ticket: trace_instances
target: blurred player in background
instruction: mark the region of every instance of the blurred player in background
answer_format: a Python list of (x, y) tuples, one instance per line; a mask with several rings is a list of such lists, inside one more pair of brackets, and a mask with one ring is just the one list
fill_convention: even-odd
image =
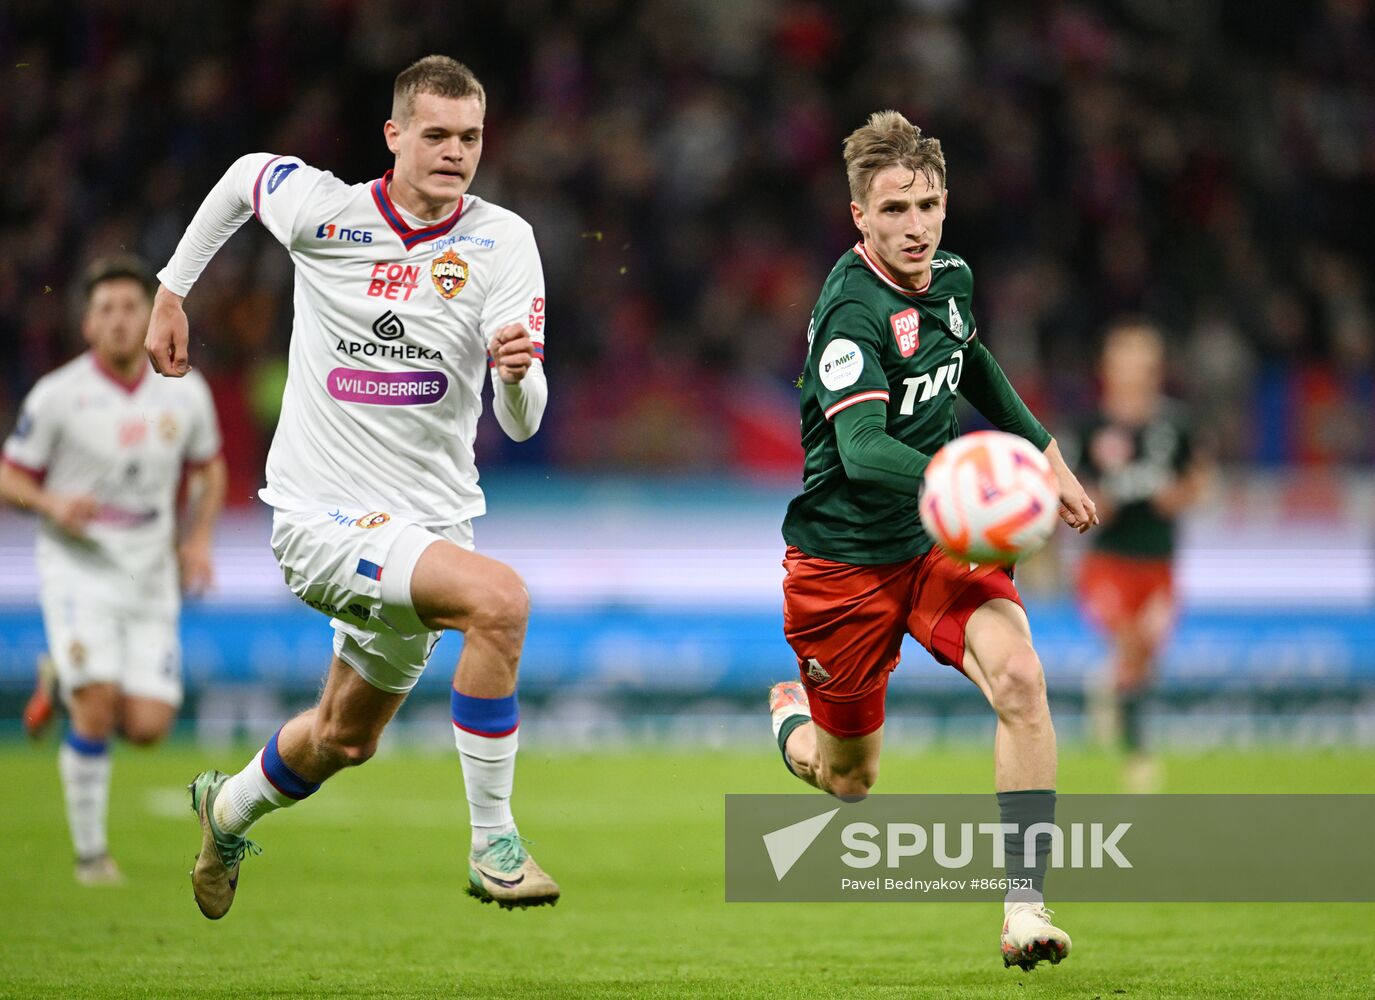
[(1130, 319), (1113, 324), (1106, 333), (1102, 358), (1102, 398), (1100, 412), (1079, 432), (1076, 450), (1104, 526), (1080, 564), (1079, 597), (1086, 615), (1103, 631), (1113, 647), (1108, 673), (1090, 683), (1087, 699), (1095, 730), (1105, 742), (1120, 739), (1126, 752), (1124, 779), (1129, 791), (1149, 793), (1160, 786), (1159, 765), (1147, 753), (1142, 734), (1142, 704), (1154, 679), (1156, 657), (1171, 628), (1176, 610), (1172, 578), (1176, 517), (1198, 500), (1209, 475), (1209, 463), (1194, 443), (1181, 405), (1163, 396), (1165, 346), (1159, 330), (1142, 320)]
[(202, 204), (161, 278), (146, 345), (160, 373), (178, 378), (189, 371), (184, 297), (216, 251), (252, 214), (284, 245), (295, 267), (294, 320), (281, 416), (267, 461), (267, 486), (259, 495), (274, 508), (272, 546), (289, 586), (303, 602), (331, 617), (335, 652), (318, 705), (286, 723), (238, 775), (204, 771), (190, 786), (203, 842), (191, 880), (202, 913), (219, 919), (232, 905), (250, 826), (266, 813), (301, 801), (342, 768), (364, 763), (374, 754), (383, 730), (418, 679), (443, 629), (466, 636), (452, 691), (452, 719), (473, 823), (467, 892), (506, 907), (554, 903), (560, 890), (526, 852), (510, 808), (517, 741), (516, 675), (529, 613), (528, 592), (512, 568), (474, 553), (471, 521), (486, 510), (472, 450), (489, 368), (497, 422), (511, 438), (524, 441), (539, 427), (548, 394), (543, 369), (544, 282), (531, 226), (509, 211), (467, 194), (482, 152), (485, 92), (468, 68), (444, 56), (429, 56), (399, 74), (384, 135), (395, 164), (381, 179), (352, 186), (291, 156), (251, 153), (234, 163)]
[[(136, 745), (152, 745), (168, 733), (182, 699), (181, 654), (178, 633), (180, 591), (203, 592), (212, 581), (212, 532), (223, 502), (226, 476), (216, 416), (208, 387), (199, 376), (178, 384), (152, 377), (142, 343), (149, 319), (152, 278), (148, 267), (134, 257), (97, 260), (87, 275), (83, 333), (91, 349), (39, 380), (23, 403), (17, 425), (4, 446), (0, 499), (41, 516), (36, 552), (43, 618), (58, 691), (70, 715), (70, 727), (59, 749), (59, 766), (80, 882), (91, 884), (119, 882), (122, 877), (108, 850), (106, 817), (111, 776), (110, 741), (117, 733)], [(177, 543), (176, 502), (184, 472), (188, 478), (189, 512)], [(44, 677), (25, 720), (41, 723)]]
[[(995, 782), (1002, 821), (1017, 831), (1054, 819), (1057, 757), (1044, 677), (1018, 593), (1007, 570), (959, 562), (936, 549), (919, 522), (918, 501), (924, 470), (936, 451), (959, 434), (954, 408), (958, 390), (1001, 430), (1021, 435), (1045, 452), (1058, 479), (1063, 520), (1083, 532), (1096, 522), (1093, 504), (1064, 461), (1054, 440), (1030, 413), (977, 335), (970, 268), (962, 258), (939, 249), (947, 201), (945, 161), (940, 146), (895, 111), (884, 111), (848, 137), (844, 148), (854, 222), (863, 237), (832, 269), (812, 314), (801, 400), (805, 490), (790, 503), (785, 520), (785, 631), (803, 680), (777, 684), (769, 694), (774, 731), (787, 768), (804, 782), (843, 798), (864, 797), (878, 776), (888, 674), (896, 667), (903, 634), (910, 633), (940, 661), (963, 671), (981, 690), (996, 713)], [(1043, 959), (1058, 962), (1070, 952), (1070, 937), (1052, 924), (1041, 893), (1046, 865), (1044, 837), (1034, 866), (1025, 865), (1020, 832), (1007, 834), (1008, 875), (1018, 887), (1008, 892), (1000, 945), (1005, 964), (1031, 968)]]

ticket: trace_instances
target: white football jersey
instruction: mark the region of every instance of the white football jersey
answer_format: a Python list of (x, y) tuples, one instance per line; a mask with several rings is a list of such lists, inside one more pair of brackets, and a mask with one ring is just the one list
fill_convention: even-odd
[(35, 548), (39, 574), (45, 592), (77, 592), (86, 600), (112, 606), (176, 607), (180, 604), (175, 550), (175, 502), (184, 467), (201, 465), (217, 457), (222, 443), (209, 388), (197, 372), (182, 380), (162, 379), (149, 367), (133, 386), (124, 384), (89, 351), (38, 380), (23, 403), (17, 425), (4, 446), (4, 460), (41, 478), (47, 490), (66, 496), (91, 495), (101, 506), (82, 540), (69, 536), (44, 519)]
[(515, 214), (468, 194), (449, 218), (428, 225), (407, 217), (388, 196), (390, 174), (369, 183), (350, 185), (293, 157), (253, 154), (238, 160), (207, 198), (159, 279), (173, 292), (185, 296), (212, 254), (252, 212), (287, 250), (295, 266), (294, 321), (281, 416), (267, 461), (267, 487), (259, 493), (268, 504), (284, 509), (383, 510), (431, 526), (455, 525), (486, 510), (472, 450), (489, 366), (486, 344), (500, 328), (515, 321), (526, 326), (536, 344), (536, 361), (520, 387), (497, 385), (497, 415), (509, 434), (511, 413), (521, 416), (524, 398), (538, 393), (537, 411), (543, 410), (544, 283), (531, 226)]

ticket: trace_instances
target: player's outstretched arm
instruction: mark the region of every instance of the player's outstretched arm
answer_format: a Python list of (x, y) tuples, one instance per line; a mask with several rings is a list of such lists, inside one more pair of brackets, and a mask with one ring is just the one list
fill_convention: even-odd
[(1095, 504), (1065, 461), (1056, 442), (1052, 439), (1044, 451), (1057, 478), (1060, 502), (1059, 512), (1062, 520), (1081, 534), (1099, 522)]
[(99, 511), (99, 504), (94, 498), (85, 495), (71, 496), (52, 493), (43, 488), (38, 478), (10, 462), (0, 465), (0, 501), (21, 510), (31, 511), (49, 520), (64, 532), (75, 537), (84, 537), (86, 527)]
[(183, 308), (183, 297), (172, 292), (164, 286), (160, 286), (155, 296), (145, 343), (145, 349), (156, 371), (165, 376), (174, 377), (184, 376), (190, 369), (188, 352), (189, 336), (188, 321)]
[(188, 484), (188, 511), (186, 527), (178, 551), (178, 556), (183, 590), (194, 595), (204, 594), (213, 584), (212, 548), (214, 528), (223, 505), (227, 483), (227, 470), (224, 458), (219, 455), (191, 473)]
[(293, 221), (310, 185), (296, 178), (308, 173), (313, 180), (320, 174), (297, 161), (262, 152), (239, 157), (210, 191), (187, 228), (168, 264), (157, 274), (161, 285), (156, 295), (145, 347), (156, 370), (164, 376), (181, 377), (191, 369), (187, 352), (187, 321), (181, 303), (215, 254), (257, 209), (266, 227), (285, 245), (291, 245)]
[(1093, 502), (1066, 463), (1057, 444), (1021, 399), (992, 355), (982, 343), (976, 342), (968, 354), (959, 390), (997, 429), (1024, 437), (1045, 453), (1056, 475), (1060, 494), (1059, 516), (1069, 525), (1082, 533), (1099, 522)]

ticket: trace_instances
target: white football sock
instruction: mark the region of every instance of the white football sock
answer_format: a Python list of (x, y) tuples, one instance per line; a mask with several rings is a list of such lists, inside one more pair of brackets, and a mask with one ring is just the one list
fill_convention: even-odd
[(100, 754), (81, 754), (65, 741), (59, 747), (58, 762), (65, 797), (70, 833), (76, 856), (83, 860), (102, 856), (107, 853), (107, 816), (112, 763), (108, 748)]
[(242, 770), (229, 778), (219, 791), (214, 804), (214, 821), (224, 833), (242, 837), (254, 823), (263, 816), (277, 809), (292, 805), (298, 800), (285, 795), (276, 789), (266, 777), (262, 761), (265, 750), (261, 750)]
[(459, 754), (467, 798), (470, 808), (472, 849), (479, 852), (487, 847), (489, 837), (516, 830), (510, 806), (518, 741), (518, 729), (502, 737), (488, 737), (468, 732), (454, 726), (455, 740)]

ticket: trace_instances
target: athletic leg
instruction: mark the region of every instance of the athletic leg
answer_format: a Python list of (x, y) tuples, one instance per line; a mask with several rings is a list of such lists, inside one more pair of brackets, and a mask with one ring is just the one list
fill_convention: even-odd
[(202, 847), (192, 874), (194, 894), (203, 913), (212, 920), (222, 917), (232, 904), (237, 887), (240, 862), (246, 853), (257, 848), (245, 836), (251, 826), (269, 812), (295, 804), (317, 791), (321, 783), (345, 767), (360, 765), (374, 755), (381, 734), (406, 695), (375, 689), (338, 656), (334, 656), (322, 696), (316, 706), (288, 721), (241, 771), (229, 778), (217, 771), (202, 772), (192, 784), (192, 806), (202, 825)]
[(1057, 762), (1055, 731), (1050, 718), (1043, 669), (1032, 645), (1029, 623), (1022, 608), (1011, 600), (996, 598), (981, 605), (969, 618), (965, 630), (964, 672), (980, 688), (998, 716), (995, 743), (995, 786), (999, 792), (1054, 788)]
[(123, 879), (108, 853), (107, 819), (112, 767), (109, 745), (115, 730), (119, 693), (117, 684), (97, 681), (72, 691), (67, 700), (70, 728), (59, 749), (59, 770), (63, 787), (70, 833), (77, 860), (76, 875), (78, 881), (88, 885), (117, 883)]
[(170, 731), (177, 715), (177, 706), (158, 699), (139, 696), (122, 695), (119, 705), (119, 732), (124, 739), (137, 746), (151, 746), (162, 740)]
[(216, 797), (214, 818), (224, 833), (242, 837), (259, 818), (277, 809), (295, 804), (314, 792), (326, 780), (343, 768), (362, 764), (374, 755), (382, 732), (406, 696), (382, 691), (372, 686), (337, 655), (331, 661), (326, 683), (317, 705), (286, 722), (241, 772), (228, 779)]
[(119, 635), (122, 663), (118, 729), (124, 739), (138, 746), (151, 746), (162, 740), (171, 730), (182, 702), (181, 651), (177, 616), (166, 609), (149, 608), (141, 612), (126, 614), (121, 620)]
[(864, 799), (878, 779), (888, 676), (895, 668), (921, 558), (880, 566), (853, 565), (809, 556), (790, 546), (784, 560), (784, 633), (797, 658), (800, 679), (775, 684), (768, 695), (774, 735), (789, 771), (808, 784), (845, 800)]
[(1174, 621), (1174, 605), (1169, 583), (1151, 590), (1134, 614), (1122, 624), (1116, 635), (1114, 671), (1115, 689), (1121, 711), (1122, 725), (1121, 742), (1126, 754), (1123, 776), (1126, 791), (1139, 794), (1152, 793), (1159, 790), (1164, 780), (1159, 762), (1150, 753), (1144, 734), (1144, 706), (1153, 684), (1157, 656)]
[(416, 615), (427, 629), (462, 631), (465, 640), (451, 690), (451, 718), (469, 807), (471, 828), (468, 893), (485, 902), (495, 901), (504, 908), (553, 904), (559, 897), (559, 886), (537, 865), (525, 849), (511, 811), (519, 724), (517, 676), (529, 614), (529, 594), (518, 574), (507, 565), (447, 542), (436, 542), (421, 552), (411, 577), (411, 594)]
[(529, 612), (529, 595), (516, 572), (504, 564), (451, 544), (434, 544), (424, 551), (416, 566), (411, 585), (416, 612), (427, 628), (461, 630), (465, 640), (452, 683), (451, 716), (470, 809), (472, 850), (479, 852), (487, 848), (489, 839), (516, 831), (510, 805), (518, 740), (517, 674)]
[(821, 790), (847, 801), (856, 801), (867, 796), (878, 778), (883, 734), (883, 725), (873, 732), (859, 737), (842, 737), (831, 734), (815, 722), (809, 722), (795, 728), (786, 741), (786, 752), (789, 766), (798, 777)]
[(1037, 837), (1030, 860), (1025, 849), (1024, 832), (1036, 825), (1054, 823), (1056, 767), (1057, 763), (1055, 735), (1049, 712), (1043, 670), (1033, 647), (1025, 612), (1016, 601), (997, 597), (976, 607), (966, 623), (962, 666), (966, 674), (980, 687), (998, 717), (995, 739), (995, 782), (1002, 822), (1011, 828), (1004, 836), (1008, 876), (1014, 886), (1007, 891), (1001, 947), (1005, 965), (1031, 969), (1042, 959), (1057, 963), (1069, 954), (1070, 936), (1050, 922), (1050, 912), (1045, 909), (1043, 891), (1050, 837)]

